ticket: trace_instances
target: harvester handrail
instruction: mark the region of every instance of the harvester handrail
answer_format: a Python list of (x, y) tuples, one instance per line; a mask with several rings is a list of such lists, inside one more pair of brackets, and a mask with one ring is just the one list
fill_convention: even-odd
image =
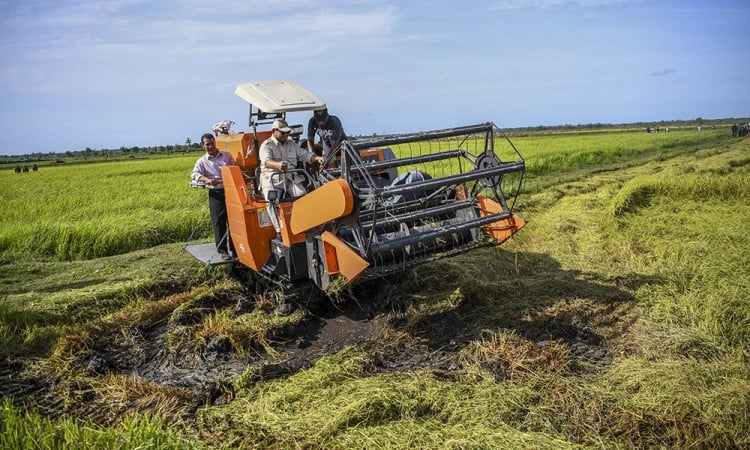
[(357, 189), (368, 197), (373, 191), (377, 191), (381, 196), (392, 196), (414, 192), (425, 191), (481, 179), (518, 171), (523, 171), (525, 168), (525, 161), (515, 161), (483, 169), (479, 169), (464, 173), (440, 178), (414, 182), (401, 185), (380, 187), (381, 188), (363, 188)]
[(355, 150), (362, 150), (374, 147), (378, 147), (413, 142), (444, 138), (482, 132), (491, 132), (494, 128), (494, 124), (490, 122), (485, 123), (454, 128), (429, 131), (410, 134), (404, 134), (371, 138), (351, 140), (349, 143)]
[[(378, 171), (391, 168), (418, 164), (420, 163), (433, 162), (441, 160), (461, 157), (466, 155), (466, 151), (462, 149), (443, 151), (419, 156), (409, 157), (376, 162), (365, 162), (351, 167), (351, 171), (359, 172), (366, 171)], [(339, 174), (342, 169), (337, 168), (327, 170), (334, 176)]]

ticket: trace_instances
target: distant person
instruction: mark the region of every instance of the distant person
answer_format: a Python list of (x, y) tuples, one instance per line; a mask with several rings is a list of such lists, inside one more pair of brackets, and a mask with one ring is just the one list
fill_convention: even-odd
[(734, 123), (731, 128), (732, 134), (733, 137), (737, 137), (738, 135), (739, 128), (737, 123)]
[(35, 164), (33, 164), (32, 169), (34, 171), (38, 171), (38, 166), (35, 162)]
[(22, 170), (24, 172), (29, 172), (29, 170), (28, 166), (24, 164)]
[[(315, 110), (308, 123), (307, 134), (307, 147), (309, 151), (321, 156), (326, 156), (339, 145), (340, 142), (347, 139), (340, 119), (336, 116), (328, 114), (327, 107), (319, 110)], [(314, 141), (316, 134), (319, 138), (320, 142), (320, 148), (317, 148)]]
[(323, 165), (324, 158), (308, 151), (293, 142), (289, 137), (291, 129), (284, 119), (275, 119), (272, 125), (272, 135), (261, 144), (259, 151), (260, 165), (261, 169), (260, 182), (264, 196), (268, 201), (269, 215), (277, 232), (280, 230), (276, 208), (269, 198), (269, 193), (274, 190), (278, 199), (286, 196), (293, 197), (303, 195), (307, 192), (302, 183), (302, 174), (290, 172), (283, 173), (296, 168), (298, 163), (308, 163), (315, 162)]
[(221, 171), (222, 167), (227, 166), (237, 165), (236, 161), (229, 152), (218, 150), (214, 136), (210, 133), (204, 133), (201, 138), (201, 144), (206, 153), (197, 160), (191, 174), (191, 180), (196, 181), (201, 181), (208, 184), (209, 209), (215, 238), (215, 242), (218, 253), (225, 259), (229, 259), (233, 249), (231, 239), (228, 230), (227, 213), (225, 201), (224, 188)]
[(17, 165), (14, 170), (16, 174), (17, 173), (21, 173), (22, 169), (21, 169), (20, 165)]

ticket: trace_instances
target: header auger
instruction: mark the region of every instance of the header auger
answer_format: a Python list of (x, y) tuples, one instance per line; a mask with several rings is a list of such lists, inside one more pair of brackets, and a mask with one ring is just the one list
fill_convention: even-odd
[[(311, 282), (325, 292), (333, 285), (355, 283), (394, 273), (419, 264), (486, 246), (499, 246), (525, 225), (526, 221), (512, 211), (522, 185), (525, 164), (521, 155), (506, 136), (491, 122), (448, 129), (344, 141), (329, 153), (320, 171), (299, 167), (288, 171), (307, 180), (308, 193), (294, 198), (285, 197), (283, 191), (269, 197), (278, 205), (280, 232), (276, 232), (268, 216), (267, 201), (261, 193), (258, 181), (258, 147), (272, 132), (258, 130), (258, 126), (292, 111), (311, 111), (326, 105), (304, 89), (288, 80), (238, 85), (237, 94), (250, 103), (250, 132), (218, 134), (216, 146), (235, 155), (239, 166), (224, 167), (223, 176), (230, 231), (237, 261), (258, 273), (281, 283)], [(197, 246), (187, 246), (188, 251), (197, 256)]]

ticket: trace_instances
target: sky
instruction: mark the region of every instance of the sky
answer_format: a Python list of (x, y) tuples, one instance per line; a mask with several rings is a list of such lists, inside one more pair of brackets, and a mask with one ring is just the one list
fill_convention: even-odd
[[(231, 1), (179, 0), (0, 0), (0, 132), (4, 137), (0, 155), (184, 144), (188, 138), (195, 142), (217, 122), (232, 119), (235, 131), (248, 130), (248, 104), (233, 93), (237, 84), (265, 80), (293, 80), (326, 101), (331, 114), (339, 116), (349, 136), (424, 131), (491, 121), (503, 128), (592, 123), (621, 123), (750, 116), (750, 1), (744, 0), (474, 0), (470, 1), (350, 0)], [(306, 124), (309, 114), (299, 112), (288, 117), (290, 123)]]

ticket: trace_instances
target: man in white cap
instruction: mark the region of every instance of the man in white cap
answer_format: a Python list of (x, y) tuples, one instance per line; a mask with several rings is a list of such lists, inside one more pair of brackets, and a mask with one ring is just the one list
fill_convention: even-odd
[[(272, 135), (261, 144), (259, 151), (261, 174), (260, 179), (262, 191), (268, 201), (270, 191), (276, 191), (277, 198), (300, 196), (305, 194), (306, 190), (302, 184), (303, 176), (299, 174), (285, 172), (296, 168), (299, 162), (309, 163), (314, 162), (322, 165), (324, 161), (323, 157), (307, 151), (288, 138), (291, 129), (284, 119), (275, 119), (272, 125)], [(276, 229), (279, 230), (274, 203), (269, 202), (269, 214)]]

